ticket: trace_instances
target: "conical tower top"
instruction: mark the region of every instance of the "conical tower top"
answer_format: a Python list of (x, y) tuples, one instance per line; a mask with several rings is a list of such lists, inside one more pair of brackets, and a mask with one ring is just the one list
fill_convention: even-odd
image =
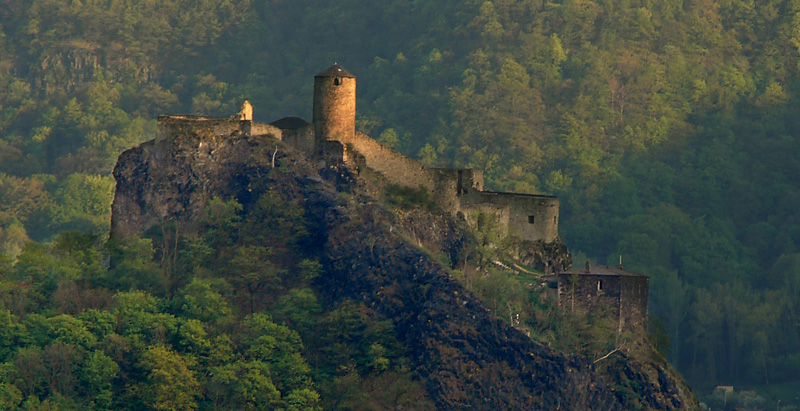
[(333, 65), (314, 76), (317, 77), (338, 77), (355, 78), (355, 76), (346, 70), (336, 63), (333, 64)]

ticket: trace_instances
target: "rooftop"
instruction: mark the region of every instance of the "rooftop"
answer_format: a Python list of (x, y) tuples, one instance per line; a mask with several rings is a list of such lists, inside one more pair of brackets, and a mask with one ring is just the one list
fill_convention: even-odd
[(278, 128), (283, 129), (298, 129), (310, 124), (310, 123), (303, 119), (298, 117), (284, 117), (269, 124)]
[(316, 75), (315, 77), (340, 77), (355, 78), (355, 76), (340, 66), (336, 62), (332, 66), (324, 70)]
[(572, 274), (585, 275), (614, 276), (639, 277), (647, 277), (647, 276), (629, 271), (619, 267), (600, 265), (587, 265), (587, 267), (575, 268), (567, 272), (558, 273), (560, 275), (568, 275)]
[(506, 192), (487, 191), (483, 191), (483, 194), (494, 195), (517, 196), (524, 197), (543, 198), (552, 199), (556, 199), (557, 197), (552, 195), (540, 194), (528, 194), (524, 193)]

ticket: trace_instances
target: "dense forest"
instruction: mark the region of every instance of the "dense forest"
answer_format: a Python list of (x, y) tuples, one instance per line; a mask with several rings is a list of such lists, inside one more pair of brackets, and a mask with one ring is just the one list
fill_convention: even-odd
[[(106, 236), (114, 181), (109, 174), (120, 152), (154, 136), (156, 115), (168, 112), (229, 115), (247, 98), (254, 104), (256, 120), (270, 121), (290, 114), (310, 118), (312, 75), (336, 61), (358, 76), (359, 129), (429, 165), (473, 167), (486, 170), (487, 185), (497, 190), (551, 193), (562, 198), (561, 236), (581, 263), (585, 259), (616, 264), (621, 254), (627, 268), (651, 276), (651, 313), (661, 321), (669, 338), (668, 358), (701, 394), (722, 383), (766, 393), (796, 392), (800, 377), (800, 218), (795, 210), (800, 202), (800, 122), (794, 114), (800, 106), (800, 4), (792, 0), (690, 0), (679, 2), (600, 0), (389, 1), (379, 5), (361, 0), (323, 1), (171, 0), (152, 2), (129, 0), (6, 0), (0, 12), (0, 232), (6, 333), (1, 360), (18, 367), (37, 358), (85, 358), (87, 383), (32, 376), (23, 388), (10, 389), (15, 373), (0, 372), (7, 398), (47, 390), (106, 390), (108, 376), (120, 372), (157, 373), (162, 366), (174, 371), (191, 366), (191, 343), (164, 342), (221, 313), (190, 313), (192, 307), (167, 307), (172, 295), (203, 294), (211, 285), (197, 282), (167, 294), (136, 284), (104, 284), (110, 290), (141, 290), (91, 298), (115, 299), (116, 312), (81, 310), (67, 286), (77, 280), (105, 281), (98, 262), (96, 244)], [(231, 374), (255, 378), (262, 366), (245, 328), (282, 327), (266, 317), (238, 317), (235, 336), (213, 321), (207, 338), (236, 338), (243, 362)], [(139, 358), (112, 363), (93, 348), (98, 338), (111, 330), (126, 337), (118, 343), (143, 344)], [(169, 333), (128, 338), (128, 315), (165, 316)], [(307, 399), (314, 395), (300, 380), (273, 384)], [(127, 269), (144, 277), (150, 268), (144, 258)], [(108, 330), (89, 329), (79, 337), (64, 332), (108, 323)], [(159, 390), (139, 387), (140, 392), (161, 395)], [(263, 252), (245, 247), (236, 253)], [(188, 391), (198, 383), (184, 379)], [(149, 399), (129, 393), (137, 402)], [(110, 316), (106, 322), (89, 316)]]

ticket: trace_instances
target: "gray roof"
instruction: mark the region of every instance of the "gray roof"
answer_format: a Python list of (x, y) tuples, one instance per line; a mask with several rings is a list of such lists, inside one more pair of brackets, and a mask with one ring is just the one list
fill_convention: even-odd
[(310, 124), (310, 123), (303, 119), (298, 117), (284, 117), (269, 124), (280, 129), (298, 129)]
[(332, 66), (324, 70), (316, 75), (315, 77), (340, 77), (355, 78), (355, 76), (340, 66), (336, 62)]
[(615, 276), (638, 277), (647, 277), (647, 276), (629, 271), (619, 267), (592, 264), (587, 269), (586, 267), (574, 268), (567, 272), (558, 273), (561, 275), (571, 275), (575, 274), (582, 275)]

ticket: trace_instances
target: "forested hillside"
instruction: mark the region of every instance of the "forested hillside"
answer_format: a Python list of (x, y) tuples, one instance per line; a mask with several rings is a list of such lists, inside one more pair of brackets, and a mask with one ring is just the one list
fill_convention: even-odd
[(492, 189), (554, 193), (562, 198), (561, 236), (578, 257), (616, 264), (621, 254), (627, 268), (651, 275), (651, 312), (666, 322), (669, 358), (699, 391), (720, 384), (798, 388), (800, 376), (800, 215), (796, 212), (800, 199), (800, 120), (794, 115), (800, 108), (800, 4), (790, 0), (690, 0), (679, 2), (604, 0), (387, 1), (379, 4), (362, 0), (324, 1), (172, 0), (157, 1), (5, 0), (0, 12), (0, 248), (18, 265), (42, 247), (28, 242), (51, 242), (56, 234), (68, 230), (106, 234), (114, 182), (109, 173), (120, 151), (154, 137), (156, 115), (166, 112), (231, 115), (245, 97), (254, 103), (256, 120), (269, 121), (291, 114), (310, 118), (312, 75), (336, 60), (359, 77), (359, 129), (429, 165), (466, 166), (485, 169)]

